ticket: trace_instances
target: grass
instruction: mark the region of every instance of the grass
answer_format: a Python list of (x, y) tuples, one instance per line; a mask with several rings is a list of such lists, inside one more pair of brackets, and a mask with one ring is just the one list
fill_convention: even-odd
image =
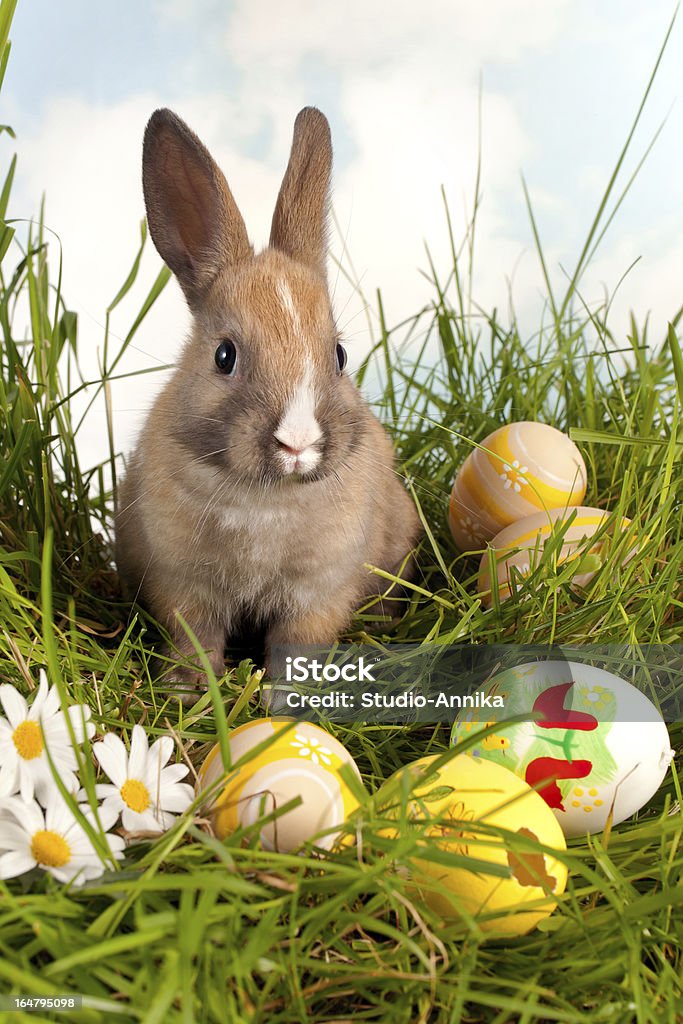
[[(68, 1019), (97, 1022), (267, 1021), (271, 1024), (332, 1021), (441, 1022), (672, 1022), (680, 1020), (683, 859), (680, 791), (674, 769), (646, 810), (606, 834), (570, 842), (568, 891), (545, 926), (515, 941), (487, 941), (476, 921), (443, 922), (410, 892), (396, 866), (416, 847), (414, 834), (387, 840), (375, 801), (368, 800), (355, 825), (360, 843), (324, 858), (264, 852), (245, 831), (219, 842), (189, 815), (157, 842), (139, 841), (128, 848), (125, 866), (80, 889), (63, 887), (42, 872), (0, 884), (0, 993), (84, 994), (86, 1008)], [(521, 337), (514, 319), (477, 309), (469, 273), (474, 221), (445, 281), (433, 272), (434, 302), (409, 324), (382, 331), (371, 359), (384, 384), (376, 409), (394, 434), (401, 462), (428, 529), (419, 554), (421, 575), (402, 620), (390, 639), (412, 642), (681, 644), (683, 640), (682, 400), (683, 365), (674, 316), (668, 337), (651, 339), (634, 321), (626, 338), (611, 336), (607, 306), (591, 309), (580, 300), (580, 272), (620, 198), (614, 175), (564, 296), (549, 294), (535, 338)], [(0, 195), (2, 270), (0, 280), (0, 676), (28, 694), (43, 666), (65, 700), (89, 703), (99, 730), (126, 734), (139, 721), (152, 738), (172, 729), (195, 768), (224, 727), (261, 716), (253, 664), (235, 666), (189, 711), (155, 681), (148, 641), (153, 624), (122, 602), (112, 564), (112, 493), (117, 469), (110, 416), (111, 455), (100, 466), (81, 468), (72, 400), (85, 385), (78, 368), (78, 323), (61, 292), (59, 247), (41, 215), (36, 224), (6, 223), (14, 163)], [(456, 467), (498, 424), (521, 419), (542, 419), (572, 433), (587, 459), (590, 503), (632, 519), (628, 543), (639, 542), (639, 555), (621, 570), (615, 545), (587, 592), (576, 592), (550, 555), (512, 599), (486, 613), (476, 594), (477, 559), (456, 553), (445, 522), (448, 495)], [(383, 726), (348, 722), (331, 729), (353, 754), (372, 793), (401, 765), (448, 748), (447, 725)], [(137, 280), (139, 257), (108, 311), (101, 379), (89, 388), (93, 401), (107, 401), (109, 383), (124, 370), (123, 354), (169, 277), (161, 271), (122, 346), (112, 353), (108, 316)], [(0, 31), (4, 70), (13, 1), (1, 0)], [(347, 639), (385, 643), (360, 615)], [(52, 1014), (14, 1012), (7, 1020), (64, 1020)], [(26, 308), (30, 327), (23, 337), (15, 326)], [(681, 723), (671, 725), (672, 746), (681, 748)]]

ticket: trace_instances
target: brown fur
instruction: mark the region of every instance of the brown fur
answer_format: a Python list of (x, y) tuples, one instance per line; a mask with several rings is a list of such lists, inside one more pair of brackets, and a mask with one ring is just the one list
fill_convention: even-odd
[[(416, 509), (396, 476), (391, 442), (349, 378), (334, 367), (337, 336), (325, 279), (325, 236), (331, 160), (328, 124), (321, 112), (308, 107), (297, 117), (291, 156), (275, 210), (270, 248), (253, 257), (241, 217), (220, 170), (190, 130), (170, 111), (155, 112), (145, 134), (143, 179), (150, 230), (158, 250), (177, 276), (193, 312), (193, 328), (174, 375), (155, 401), (120, 490), (116, 525), (118, 569), (131, 595), (140, 597), (173, 637), (181, 657), (194, 651), (176, 617), (179, 610), (205, 647), (217, 672), (222, 670), (224, 640), (245, 618), (266, 628), (267, 651), (280, 644), (333, 642), (364, 598), (384, 591), (388, 583), (363, 567), (366, 562), (394, 573), (403, 565), (420, 531)], [(304, 476), (282, 474), (274, 431), (307, 364), (315, 384), (315, 417), (322, 431), (319, 464)], [(234, 376), (221, 375), (214, 363), (215, 349), (226, 336), (235, 341), (238, 357)], [(175, 669), (174, 678), (201, 682), (201, 672)], [(285, 286), (295, 313), (288, 317), (277, 288)]]

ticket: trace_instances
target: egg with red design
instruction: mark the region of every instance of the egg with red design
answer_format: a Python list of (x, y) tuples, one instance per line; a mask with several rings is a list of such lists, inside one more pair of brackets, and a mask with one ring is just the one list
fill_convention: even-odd
[[(613, 825), (625, 820), (645, 806), (659, 789), (673, 756), (668, 731), (659, 711), (646, 695), (620, 676), (592, 665), (570, 661), (549, 661), (523, 664), (497, 674), (483, 689), (484, 694), (503, 697), (505, 710), (498, 713), (498, 721), (526, 714), (530, 718), (490, 732), (469, 753), (509, 768), (533, 787), (553, 810), (567, 838), (603, 830), (611, 813)], [(459, 713), (452, 731), (452, 745), (481, 731), (492, 721), (476, 720), (474, 711)]]
[[(346, 748), (328, 732), (313, 723), (284, 719), (261, 719), (244, 724), (229, 733), (230, 768), (224, 767), (219, 744), (213, 747), (200, 769), (196, 786), (197, 794), (211, 790), (206, 810), (217, 836), (223, 838), (242, 828), (257, 827), (260, 843), (265, 849), (291, 853), (312, 839), (319, 848), (330, 850), (340, 841), (348, 841), (349, 835), (341, 836), (341, 827), (358, 805), (357, 790), (348, 785), (346, 770), (355, 775), (360, 787), (360, 772)], [(292, 803), (285, 812), (280, 809)]]

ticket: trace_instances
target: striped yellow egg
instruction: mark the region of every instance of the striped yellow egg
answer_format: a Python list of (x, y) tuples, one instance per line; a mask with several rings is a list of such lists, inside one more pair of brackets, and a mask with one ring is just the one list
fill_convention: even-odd
[(457, 475), (450, 498), (448, 518), (451, 531), (458, 547), (464, 551), (479, 550), (504, 527), (538, 511), (580, 505), (585, 496), (587, 479), (585, 463), (577, 447), (566, 434), (547, 424), (523, 421), (503, 426), (491, 434), (468, 456)]
[[(562, 829), (544, 800), (523, 780), (504, 767), (462, 753), (420, 782), (420, 777), (437, 760), (436, 756), (424, 757), (399, 770), (387, 784), (393, 800), (383, 812), (387, 818), (401, 817), (402, 836), (414, 829), (418, 836), (417, 849), (433, 856), (412, 855), (404, 867), (420, 900), (446, 920), (465, 920), (474, 915), (481, 929), (496, 936), (525, 934), (552, 913), (567, 882), (567, 868), (551, 851), (561, 854), (567, 849)], [(390, 782), (407, 777), (413, 781), (411, 798), (405, 809)], [(488, 873), (482, 863), (498, 870), (499, 874)], [(491, 827), (505, 830), (504, 834), (486, 830)]]
[[(562, 545), (557, 557), (558, 566), (570, 559), (583, 558), (590, 554), (599, 558), (608, 538), (604, 536), (590, 548), (586, 543), (604, 524), (610, 513), (600, 509), (580, 506), (576, 508), (562, 508), (534, 514), (510, 525), (495, 536), (490, 544), (495, 556), (497, 580), (495, 585), (501, 602), (510, 596), (512, 569), (523, 576), (530, 574), (540, 564), (544, 547), (555, 529), (574, 516), (573, 520), (564, 532)], [(484, 604), (489, 608), (492, 604), (489, 554), (487, 550), (481, 557), (478, 579), (478, 588)], [(591, 571), (582, 572), (573, 577), (572, 583), (579, 586), (586, 586), (596, 573), (597, 567)], [(620, 529), (625, 530), (631, 520), (622, 517)], [(629, 551), (627, 558), (631, 557), (635, 551)]]
[(218, 743), (213, 747), (200, 769), (196, 789), (199, 794), (225, 776), (225, 783), (208, 808), (216, 836), (223, 838), (240, 828), (252, 825), (296, 798), (301, 798), (298, 806), (263, 824), (259, 834), (264, 849), (291, 852), (315, 837), (316, 846), (330, 850), (339, 838), (339, 832), (328, 831), (342, 825), (359, 803), (339, 772), (347, 764), (360, 780), (360, 774), (354, 760), (342, 744), (320, 727), (312, 723), (282, 719), (263, 719), (246, 723), (229, 733), (230, 763), (234, 764), (267, 741), (267, 746), (226, 775)]

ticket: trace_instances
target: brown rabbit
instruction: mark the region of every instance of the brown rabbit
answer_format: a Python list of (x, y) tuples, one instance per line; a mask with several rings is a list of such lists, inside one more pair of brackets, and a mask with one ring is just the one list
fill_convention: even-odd
[(192, 330), (173, 375), (153, 405), (120, 489), (116, 522), (118, 568), (130, 596), (141, 598), (174, 639), (174, 679), (194, 686), (205, 681), (193, 647), (175, 614), (179, 610), (205, 649), (216, 672), (223, 672), (225, 639), (245, 622), (265, 632), (267, 658), (274, 645), (332, 643), (363, 601), (391, 585), (365, 567), (366, 562), (396, 574), (407, 563), (420, 530), (416, 509), (396, 475), (391, 442), (344, 371), (346, 358), (332, 314), (326, 279), (326, 225), (332, 158), (329, 124), (320, 110), (305, 107), (296, 118), (291, 154), (273, 217), (269, 248), (255, 256), (239, 211), (224, 176), (202, 143), (171, 110), (156, 110), (146, 128), (143, 151), (143, 186), (150, 232), (159, 253), (177, 277), (193, 315)]

